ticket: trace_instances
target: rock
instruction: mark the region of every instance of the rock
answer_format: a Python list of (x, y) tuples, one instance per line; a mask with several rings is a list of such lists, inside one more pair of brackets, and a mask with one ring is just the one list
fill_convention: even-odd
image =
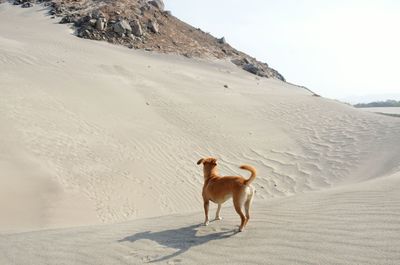
[(105, 18), (104, 14), (99, 10), (96, 10), (92, 12), (91, 17), (97, 19), (101, 18)]
[(95, 27), (97, 23), (97, 19), (91, 19), (90, 18), (89, 23), (92, 27)]
[(63, 8), (64, 7), (58, 6), (54, 8), (49, 12), (53, 15), (57, 15), (61, 14), (65, 12), (65, 9)]
[(228, 85), (227, 86), (225, 83), (224, 88), (229, 88)]
[(88, 27), (86, 26), (90, 25), (90, 21), (92, 18), (92, 17), (88, 15), (83, 17), (82, 17), (78, 19), (75, 19), (74, 24), (75, 26), (80, 27)]
[(172, 16), (172, 15), (171, 11), (167, 10), (169, 11), (163, 11), (163, 14), (166, 16)]
[(24, 8), (29, 8), (33, 6), (33, 4), (29, 2), (26, 2), (22, 4), (21, 7)]
[(21, 5), (26, 3), (30, 1), (28, 0), (15, 0), (13, 3), (13, 5)]
[(128, 36), (127, 37), (133, 40), (134, 40), (137, 38), (133, 35), (135, 34), (130, 33), (126, 35)]
[(80, 31), (78, 35), (79, 37), (86, 38), (90, 38), (91, 36), (91, 32), (89, 30), (85, 29), (85, 30)]
[(118, 34), (122, 35), (128, 32), (131, 32), (132, 30), (132, 29), (129, 24), (126, 20), (121, 20), (114, 24), (113, 27), (114, 32), (118, 33)]
[(224, 37), (223, 37), (219, 39), (218, 38), (218, 43), (222, 44), (226, 44), (226, 41)]
[(256, 66), (253, 64), (250, 63), (248, 64), (243, 65), (243, 68), (244, 70), (257, 75), (258, 74), (259, 74), (260, 69)]
[(130, 23), (132, 30), (132, 32), (134, 35), (139, 37), (143, 35), (143, 32), (140, 22), (136, 20), (134, 20)]
[(60, 22), (58, 23), (63, 24), (70, 23), (74, 23), (76, 22), (76, 18), (75, 17), (71, 15), (68, 15), (64, 17), (60, 20)]
[(143, 16), (144, 12), (145, 12), (151, 9), (150, 5), (146, 5), (148, 4), (144, 5), (140, 7), (141, 13)]
[(157, 8), (161, 11), (163, 11), (165, 7), (163, 1), (161, 0), (151, 0), (153, 1), (149, 1), (148, 3), (156, 7)]
[(102, 31), (105, 29), (106, 23), (106, 19), (104, 18), (98, 18), (96, 21), (95, 27), (97, 29), (95, 30)]
[(159, 27), (157, 22), (155, 21), (150, 21), (149, 25), (148, 26), (149, 29), (154, 33), (158, 33), (159, 31)]

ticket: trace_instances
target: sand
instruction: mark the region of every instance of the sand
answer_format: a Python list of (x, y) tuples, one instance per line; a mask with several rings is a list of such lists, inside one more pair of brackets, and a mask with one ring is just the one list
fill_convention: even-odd
[[(150, 53), (77, 38), (67, 26), (57, 24), (39, 7), (24, 9), (5, 4), (0, 4), (0, 264), (139, 264), (149, 262), (164, 264), (395, 264), (400, 263), (400, 192), (400, 119), (366, 112), (335, 101), (314, 96), (303, 88), (276, 80), (259, 78), (243, 71), (227, 61), (207, 61)], [(203, 221), (201, 196), (202, 170), (195, 163), (201, 156), (217, 156), (221, 174), (248, 174), (237, 167), (245, 162), (257, 167), (259, 174), (254, 184), (257, 191), (251, 219), (247, 231), (236, 234), (239, 219), (229, 203), (222, 210), (223, 221), (212, 222), (207, 228), (199, 224)]]

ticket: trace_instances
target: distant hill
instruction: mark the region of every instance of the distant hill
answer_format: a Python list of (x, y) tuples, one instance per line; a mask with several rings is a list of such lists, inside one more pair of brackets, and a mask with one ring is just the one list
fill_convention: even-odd
[(363, 103), (355, 104), (354, 107), (359, 108), (364, 108), (381, 107), (400, 107), (400, 101), (392, 100), (388, 100), (384, 101), (380, 101), (367, 103)]

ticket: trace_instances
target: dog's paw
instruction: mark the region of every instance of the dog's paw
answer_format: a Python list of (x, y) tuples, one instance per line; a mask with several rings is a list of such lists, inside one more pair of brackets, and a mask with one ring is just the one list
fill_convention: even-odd
[(217, 217), (215, 217), (216, 222), (218, 220), (222, 220), (223, 218), (219, 216)]
[(206, 226), (210, 225), (209, 224), (209, 221), (205, 221), (204, 224)]

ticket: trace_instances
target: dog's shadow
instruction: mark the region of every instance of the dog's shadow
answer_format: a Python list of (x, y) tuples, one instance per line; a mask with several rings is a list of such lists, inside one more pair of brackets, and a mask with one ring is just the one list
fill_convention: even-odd
[(167, 230), (156, 232), (151, 232), (149, 231), (137, 233), (133, 235), (123, 238), (117, 242), (134, 242), (143, 239), (151, 240), (156, 242), (161, 245), (166, 247), (171, 248), (177, 249), (177, 251), (171, 254), (149, 261), (150, 263), (164, 261), (173, 258), (182, 254), (189, 250), (191, 248), (195, 246), (201, 245), (214, 240), (226, 239), (236, 234), (238, 230), (230, 230), (218, 232), (202, 235), (195, 235), (199, 232), (198, 228), (202, 226), (201, 224), (198, 224), (189, 226), (176, 229)]

